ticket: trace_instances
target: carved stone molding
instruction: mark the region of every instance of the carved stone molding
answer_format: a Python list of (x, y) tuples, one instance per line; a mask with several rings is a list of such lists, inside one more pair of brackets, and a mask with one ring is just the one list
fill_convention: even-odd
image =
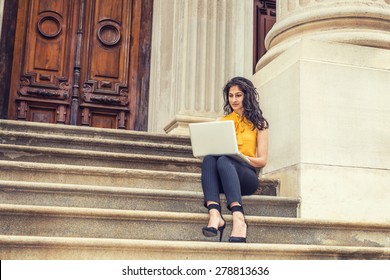
[(278, 14), (279, 20), (301, 9), (311, 8), (309, 7), (317, 5), (328, 6), (338, 6), (344, 2), (345, 4), (349, 4), (358, 6), (363, 4), (368, 6), (375, 5), (390, 5), (390, 0), (342, 0), (344, 1), (336, 0), (285, 0), (281, 1), (278, 1)]
[(381, 48), (389, 48), (390, 42), (390, 0), (330, 0), (326, 1), (320, 0), (287, 0), (287, 1), (277, 1), (277, 21), (266, 37), (265, 44), (268, 51), (257, 64), (256, 71), (258, 71), (283, 52), (290, 46), (302, 38), (307, 38), (331, 42), (347, 43), (357, 45)]

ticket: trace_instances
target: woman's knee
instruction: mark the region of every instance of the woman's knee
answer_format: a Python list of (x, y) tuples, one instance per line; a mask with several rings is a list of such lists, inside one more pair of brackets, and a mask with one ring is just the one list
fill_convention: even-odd
[(204, 161), (211, 161), (209, 160), (213, 161), (216, 161), (217, 159), (217, 157), (212, 155), (208, 155), (204, 157), (203, 160)]
[(217, 160), (217, 166), (218, 170), (221, 170), (226, 168), (232, 166), (232, 164), (231, 159), (227, 156), (220, 156)]
[(203, 158), (202, 166), (216, 166), (217, 162), (217, 158), (214, 156), (208, 155)]

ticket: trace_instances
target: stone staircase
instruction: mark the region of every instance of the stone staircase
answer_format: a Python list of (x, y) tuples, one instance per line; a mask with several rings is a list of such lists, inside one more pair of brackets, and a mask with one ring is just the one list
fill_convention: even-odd
[[(336, 222), (320, 220), (297, 219), (299, 199), (278, 196), (279, 181), (262, 179), (257, 193), (244, 199), (247, 220), (249, 227), (247, 244), (234, 244), (214, 242), (202, 236), (201, 229), (207, 222), (208, 216), (202, 204), (202, 195), (200, 181), (200, 161), (192, 157), (189, 137), (171, 136), (131, 131), (123, 131), (0, 120), (0, 259), (7, 259), (390, 259), (390, 224)], [(224, 209), (224, 216), (228, 224), (223, 240), (227, 241), (231, 228), (231, 215)]]

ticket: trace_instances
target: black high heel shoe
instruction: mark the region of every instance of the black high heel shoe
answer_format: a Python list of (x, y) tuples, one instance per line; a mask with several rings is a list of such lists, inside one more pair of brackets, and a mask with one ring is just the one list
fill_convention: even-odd
[[(239, 237), (231, 236), (228, 241), (234, 243), (246, 243), (246, 237)], [(238, 205), (231, 207), (231, 211), (232, 213), (237, 211), (243, 213), (244, 215), (244, 212), (242, 206)], [(248, 226), (245, 221), (245, 223), (248, 229)]]
[[(202, 230), (203, 235), (207, 237), (213, 237), (217, 236), (219, 230), (220, 234), (220, 236), (219, 241), (221, 242), (222, 240), (223, 232), (225, 228), (226, 224), (226, 223), (221, 214), (221, 216), (221, 217), (224, 222), (223, 226), (218, 227), (218, 229), (214, 227), (203, 227)], [(207, 207), (209, 211), (212, 209), (216, 209), (221, 213), (221, 206), (217, 204), (211, 204), (207, 206)]]

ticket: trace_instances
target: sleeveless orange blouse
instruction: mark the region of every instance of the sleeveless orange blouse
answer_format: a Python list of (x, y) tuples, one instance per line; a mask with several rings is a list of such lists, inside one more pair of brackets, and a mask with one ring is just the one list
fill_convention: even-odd
[(250, 157), (256, 157), (257, 135), (257, 129), (252, 130), (253, 124), (248, 120), (240, 116), (237, 113), (233, 112), (228, 115), (223, 117), (222, 116), (222, 120), (234, 120), (237, 142), (239, 151), (243, 154)]

